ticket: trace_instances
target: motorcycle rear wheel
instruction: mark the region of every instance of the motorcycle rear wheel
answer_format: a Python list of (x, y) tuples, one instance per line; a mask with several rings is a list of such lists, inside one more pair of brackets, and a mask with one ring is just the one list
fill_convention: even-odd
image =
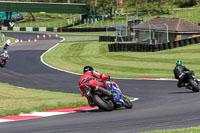
[(189, 82), (192, 87), (192, 91), (195, 92), (199, 92), (199, 88), (197, 82), (192, 79), (190, 79)]
[(95, 104), (101, 109), (105, 111), (112, 111), (114, 109), (114, 105), (112, 101), (111, 100), (105, 101), (100, 98), (99, 95), (93, 95), (92, 98)]

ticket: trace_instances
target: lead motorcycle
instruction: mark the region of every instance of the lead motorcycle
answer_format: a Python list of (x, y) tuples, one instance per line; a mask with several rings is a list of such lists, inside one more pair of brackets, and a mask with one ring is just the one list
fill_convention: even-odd
[[(133, 106), (132, 102), (126, 97), (123, 95), (118, 85), (113, 81), (109, 81), (111, 86), (110, 89), (107, 89), (97, 86), (95, 88), (91, 89), (92, 91), (91, 90), (92, 99), (95, 104), (95, 105), (99, 107), (99, 109), (106, 111), (111, 111), (117, 108), (121, 107), (125, 107), (129, 109), (131, 109)], [(114, 97), (113, 95), (114, 93)]]
[(6, 65), (8, 57), (1, 56), (0, 59), (1, 57), (0, 62), (0, 66), (3, 67)]
[(183, 78), (185, 79), (183, 79), (184, 85), (186, 88), (187, 89), (189, 89), (193, 91), (194, 92), (199, 92), (199, 81), (196, 79), (193, 71), (186, 71)]

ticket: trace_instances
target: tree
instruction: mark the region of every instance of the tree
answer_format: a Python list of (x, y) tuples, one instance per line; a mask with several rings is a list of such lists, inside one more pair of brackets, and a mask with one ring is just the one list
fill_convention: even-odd
[(162, 3), (162, 0), (158, 0), (158, 12), (162, 12), (161, 11), (162, 6), (161, 8)]
[(174, 14), (173, 4), (174, 0), (171, 0), (171, 14)]
[(154, 11), (155, 2), (156, 1), (152, 0), (152, 10)]
[(138, 17), (138, 5), (137, 0), (135, 0), (135, 4), (136, 14)]
[(151, 17), (150, 10), (149, 12), (148, 0), (145, 0), (145, 2), (147, 13), (149, 16), (150, 17)]

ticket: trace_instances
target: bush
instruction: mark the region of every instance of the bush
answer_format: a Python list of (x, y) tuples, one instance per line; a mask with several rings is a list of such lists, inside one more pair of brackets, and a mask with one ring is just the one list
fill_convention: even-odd
[(189, 7), (193, 6), (197, 4), (197, 0), (188, 0), (184, 2), (181, 2), (179, 7), (182, 8)]

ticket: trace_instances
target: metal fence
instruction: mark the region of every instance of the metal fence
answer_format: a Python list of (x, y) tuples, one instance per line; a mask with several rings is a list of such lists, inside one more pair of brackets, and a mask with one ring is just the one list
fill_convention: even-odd
[(148, 28), (146, 29), (141, 29), (137, 30), (138, 43), (139, 42), (140, 42), (152, 44), (160, 44), (169, 42), (168, 27), (168, 25), (166, 24), (156, 24), (158, 25), (150, 24), (148, 22)]

